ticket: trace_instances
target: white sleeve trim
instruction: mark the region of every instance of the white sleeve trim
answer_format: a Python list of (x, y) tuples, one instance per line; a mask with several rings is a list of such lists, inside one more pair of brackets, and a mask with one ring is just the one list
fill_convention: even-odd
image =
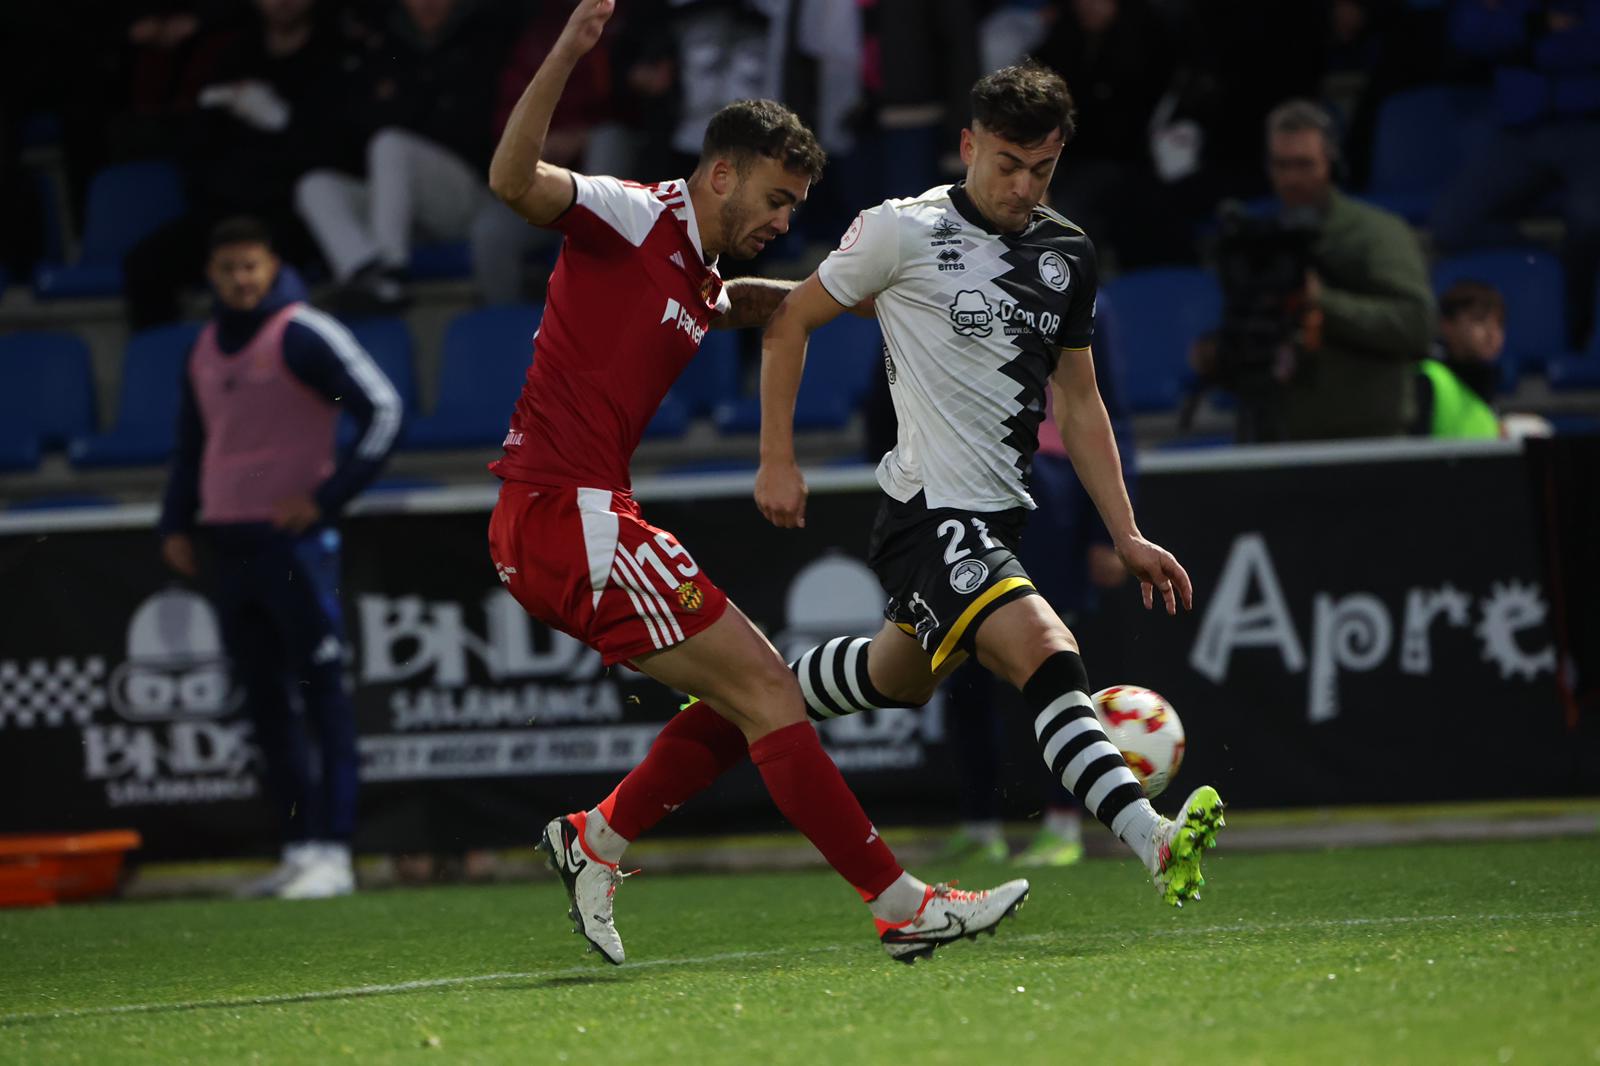
[(598, 217), (636, 247), (642, 245), (666, 206), (646, 187), (627, 183), (608, 176), (589, 176), (574, 172), (575, 197), (573, 209), (585, 209)]
[(364, 460), (381, 460), (393, 446), (401, 423), (402, 407), (399, 395), (392, 384), (369, 354), (341, 322), (314, 308), (304, 305), (295, 312), (291, 320), (301, 323), (321, 337), (340, 360), (347, 372), (362, 390), (374, 407), (373, 417), (366, 432), (357, 443), (355, 454)]

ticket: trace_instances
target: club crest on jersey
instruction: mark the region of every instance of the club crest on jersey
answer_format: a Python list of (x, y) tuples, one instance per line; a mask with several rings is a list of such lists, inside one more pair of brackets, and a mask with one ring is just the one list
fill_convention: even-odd
[(864, 213), (859, 213), (843, 235), (839, 247), (839, 251), (848, 251), (858, 240), (864, 226)]
[(1044, 253), (1038, 260), (1038, 270), (1041, 281), (1052, 290), (1065, 293), (1070, 283), (1070, 272), (1065, 258), (1059, 253), (1052, 250)]
[(987, 565), (979, 559), (969, 559), (956, 564), (950, 572), (949, 578), (952, 589), (963, 595), (970, 594), (980, 588), (987, 579), (989, 572)]
[(703, 592), (700, 587), (692, 582), (685, 581), (678, 586), (675, 591), (679, 602), (683, 609), (689, 611), (697, 611), (703, 606), (704, 600)]
[(993, 308), (982, 293), (976, 290), (961, 290), (949, 308), (953, 328), (958, 336), (988, 337), (991, 333), (994, 316)]
[(696, 320), (690, 311), (674, 298), (668, 297), (660, 323), (670, 325), (685, 332), (696, 345), (702, 342), (707, 327)]
[(945, 243), (955, 243), (952, 239), (961, 232), (961, 227), (946, 215), (940, 218), (933, 226), (931, 232), (932, 241), (935, 246)]

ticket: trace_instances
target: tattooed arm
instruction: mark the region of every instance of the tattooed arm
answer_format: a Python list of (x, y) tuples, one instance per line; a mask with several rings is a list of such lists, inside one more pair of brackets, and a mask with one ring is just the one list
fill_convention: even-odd
[(725, 292), (732, 306), (728, 312), (711, 321), (710, 326), (716, 329), (734, 329), (766, 326), (773, 313), (798, 282), (754, 277), (731, 279), (726, 283)]

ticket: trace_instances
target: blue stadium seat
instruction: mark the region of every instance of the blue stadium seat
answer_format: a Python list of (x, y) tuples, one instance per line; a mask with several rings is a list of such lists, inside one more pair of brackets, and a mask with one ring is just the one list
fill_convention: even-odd
[(414, 280), (454, 280), (472, 277), (471, 245), (466, 241), (418, 244), (412, 250), (407, 274)]
[[(400, 398), (404, 419), (411, 419), (417, 410), (417, 391), (412, 337), (404, 320), (397, 317), (373, 317), (352, 320), (346, 323), (357, 341), (370, 355), (394, 387)], [(355, 439), (355, 422), (347, 416), (340, 416), (338, 443), (341, 450), (353, 444)]]
[(1125, 274), (1103, 285), (1101, 297), (1116, 313), (1116, 343), (1126, 404), (1131, 413), (1170, 411), (1177, 407), (1190, 376), (1188, 353), (1194, 342), (1220, 325), (1223, 299), (1215, 276), (1196, 268), (1159, 268)]
[(663, 399), (657, 410), (643, 432), (643, 439), (675, 439), (687, 434), (691, 419), (687, 405), (673, 392), (669, 392)]
[(1457, 174), (1463, 161), (1485, 142), (1492, 127), (1487, 118), (1488, 98), (1485, 92), (1446, 86), (1433, 86), (1396, 93), (1380, 105), (1374, 139), (1371, 173), (1365, 198), (1416, 223), (1426, 222), (1435, 197)]
[(720, 405), (736, 398), (739, 392), (740, 372), (740, 333), (732, 330), (708, 330), (699, 350), (672, 387), (672, 394), (684, 404), (690, 417), (710, 416)]
[(37, 465), (39, 449), (65, 447), (72, 438), (90, 433), (94, 428), (94, 399), (89, 350), (82, 340), (74, 334), (46, 332), (21, 332), (0, 337), (0, 450), (10, 468), (27, 469)]
[(115, 498), (103, 495), (86, 493), (50, 495), (26, 498), (10, 503), (6, 509), (10, 512), (33, 512), (50, 510), (89, 509), (115, 506), (118, 502)]
[(165, 462), (172, 452), (186, 358), (200, 331), (199, 323), (182, 323), (145, 330), (131, 337), (124, 351), (118, 409), (114, 425), (104, 433), (75, 439), (68, 445), (68, 456), (75, 467), (135, 466)]
[[(795, 428), (801, 430), (844, 428), (860, 405), (876, 373), (883, 373), (882, 338), (875, 320), (844, 313), (814, 333), (808, 346), (805, 370), (796, 403)], [(718, 429), (725, 434), (755, 433), (760, 427), (760, 393), (727, 401), (716, 410), (715, 419)]]
[(183, 212), (185, 205), (181, 174), (174, 164), (163, 159), (113, 165), (97, 173), (90, 184), (82, 249), (78, 262), (70, 265), (49, 262), (40, 264), (35, 275), (35, 293), (41, 299), (111, 296), (121, 292), (122, 258), (139, 240)]
[(442, 344), (438, 397), (434, 413), (411, 420), (404, 437), (408, 448), (431, 449), (487, 447), (499, 444), (504, 438), (512, 411), (531, 362), (533, 339), (543, 308), (524, 304), (487, 308), (458, 315), (449, 324)]
[(1588, 344), (1581, 353), (1563, 354), (1552, 359), (1546, 367), (1547, 378), (1552, 388), (1563, 391), (1570, 390), (1600, 389), (1600, 281), (1597, 281), (1594, 303), (1595, 311), (1595, 326)]
[(1446, 259), (1435, 266), (1432, 278), (1437, 295), (1459, 280), (1474, 280), (1492, 285), (1502, 293), (1506, 304), (1506, 345), (1501, 360), (1503, 386), (1514, 390), (1519, 374), (1527, 368), (1540, 368), (1565, 353), (1565, 284), (1563, 267), (1553, 255), (1540, 250), (1518, 248), (1468, 253)]

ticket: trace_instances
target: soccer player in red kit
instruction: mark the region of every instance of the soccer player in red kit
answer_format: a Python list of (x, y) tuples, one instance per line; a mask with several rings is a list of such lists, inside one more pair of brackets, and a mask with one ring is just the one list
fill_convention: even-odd
[(622, 853), (629, 843), (749, 754), (779, 810), (866, 900), (890, 957), (912, 962), (945, 943), (992, 929), (1024, 901), (1029, 885), (1020, 879), (983, 893), (926, 885), (899, 866), (819, 742), (794, 676), (773, 647), (710, 579), (673, 535), (648, 524), (630, 494), (629, 460), (663, 395), (697, 351), (706, 329), (763, 325), (790, 288), (781, 282), (719, 277), (718, 257), (750, 258), (784, 231), (825, 162), (815, 138), (788, 109), (770, 101), (737, 101), (711, 118), (698, 166), (688, 179), (644, 185), (572, 173), (540, 159), (551, 115), (576, 61), (597, 43), (615, 0), (582, 0), (514, 110), (490, 166), (490, 187), (528, 221), (565, 234), (526, 382), (494, 471), (504, 482), (488, 531), (492, 557), (507, 588), (532, 615), (598, 649), (606, 664), (624, 663), (697, 698), (667, 724), (644, 759), (597, 807), (550, 821), (540, 843), (568, 889), (575, 928), (611, 964), (625, 960), (612, 915)]

